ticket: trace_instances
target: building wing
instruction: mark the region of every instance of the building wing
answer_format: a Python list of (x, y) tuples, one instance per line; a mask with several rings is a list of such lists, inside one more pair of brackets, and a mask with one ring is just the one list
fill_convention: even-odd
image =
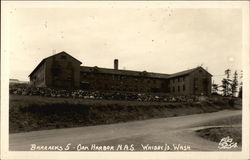
[(35, 72), (39, 69), (37, 68), (40, 68), (41, 65), (44, 64), (45, 61), (50, 58), (56, 56), (60, 54), (65, 54), (69, 56), (80, 63), (81, 65), (82, 63), (82, 62), (78, 60), (69, 54), (64, 51), (58, 53), (43, 59), (36, 67), (29, 75), (28, 77), (29, 77)]
[(153, 78), (159, 78), (163, 79), (162, 78), (166, 79), (170, 76), (168, 74), (156, 73), (144, 71), (139, 71), (123, 70), (118, 70), (106, 68), (100, 68), (95, 66), (95, 67), (82, 66), (81, 69), (82, 72), (93, 72), (105, 74), (120, 75), (126, 76), (130, 76), (141, 77), (141, 76)]
[(193, 72), (198, 69), (201, 69), (208, 73), (208, 74), (212, 76), (211, 74), (202, 67), (199, 66), (199, 67), (194, 68), (179, 72), (173, 74), (169, 74), (171, 75), (167, 78), (172, 78), (182, 76), (187, 75)]

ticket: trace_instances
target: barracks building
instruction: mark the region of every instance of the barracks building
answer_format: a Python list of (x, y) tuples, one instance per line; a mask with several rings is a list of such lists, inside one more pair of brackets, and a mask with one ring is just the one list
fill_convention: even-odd
[(31, 85), (37, 87), (61, 88), (68, 89), (79, 88), (88, 90), (109, 91), (134, 92), (143, 92), (166, 93), (176, 95), (211, 95), (211, 74), (201, 67), (195, 68), (172, 74), (167, 74), (155, 73), (144, 71), (140, 71), (120, 70), (118, 67), (118, 60), (114, 59), (114, 68), (112, 69), (96, 67), (81, 66), (82, 62), (76, 59), (64, 51), (43, 59), (31, 73), (29, 76)]

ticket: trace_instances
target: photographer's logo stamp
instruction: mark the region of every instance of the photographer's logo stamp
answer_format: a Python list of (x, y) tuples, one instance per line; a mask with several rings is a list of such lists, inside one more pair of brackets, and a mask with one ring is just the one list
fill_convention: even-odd
[(233, 142), (233, 138), (231, 138), (228, 136), (223, 138), (222, 138), (218, 145), (218, 148), (221, 149), (226, 149), (237, 148), (238, 146), (237, 147), (237, 142)]

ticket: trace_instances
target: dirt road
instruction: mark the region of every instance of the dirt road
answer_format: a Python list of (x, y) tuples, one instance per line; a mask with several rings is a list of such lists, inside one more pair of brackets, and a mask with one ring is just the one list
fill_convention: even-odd
[[(35, 149), (36, 151), (41, 150), (62, 150), (96, 151), (103, 150), (105, 145), (107, 150), (112, 151), (117, 151), (118, 147), (122, 151), (127, 151), (131, 150), (140, 151), (153, 151), (151, 149), (159, 151), (181, 151), (185, 150), (196, 151), (213, 151), (218, 150), (218, 144), (199, 137), (195, 133), (195, 128), (200, 124), (218, 119), (237, 115), (241, 115), (241, 111), (229, 110), (226, 110), (217, 112), (203, 114), (199, 114), (184, 116), (167, 118), (155, 119), (115, 124), (94, 126), (74, 128), (49, 130), (28, 132), (24, 133), (10, 134), (9, 141), (10, 139), (10, 151), (29, 151)], [(143, 148), (148, 145), (147, 149)]]

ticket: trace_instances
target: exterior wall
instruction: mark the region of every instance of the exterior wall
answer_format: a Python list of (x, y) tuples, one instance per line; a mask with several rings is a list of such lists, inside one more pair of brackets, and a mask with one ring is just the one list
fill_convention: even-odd
[(42, 61), (39, 67), (30, 77), (31, 85), (38, 87), (65, 88), (83, 88), (93, 90), (121, 91), (130, 92), (156, 92), (167, 93), (175, 95), (211, 95), (211, 75), (201, 67), (191, 71), (192, 72), (184, 72), (185, 74), (170, 78), (162, 76), (153, 78), (151, 75), (146, 72), (142, 74), (131, 74), (127, 73), (123, 76), (124, 72), (113, 72), (108, 69), (97, 70), (99, 68), (91, 67), (81, 67), (80, 64), (82, 63), (75, 59), (64, 52), (63, 52), (56, 55), (49, 57)]
[(41, 87), (46, 87), (46, 86), (45, 79), (46, 81), (45, 74), (46, 66), (44, 62), (30, 77), (30, 83), (32, 86)]
[(80, 83), (80, 62), (76, 61), (75, 59), (71, 57), (66, 54), (63, 53), (46, 59), (46, 84), (48, 87), (63, 88), (78, 88)]
[(187, 76), (186, 77), (186, 95), (192, 95), (192, 91), (191, 80), (191, 76), (189, 75)]
[(174, 77), (170, 79), (169, 78), (169, 83), (170, 93), (176, 95), (210, 95), (211, 93), (211, 75), (206, 72), (205, 70), (200, 68), (187, 75), (185, 75)]
[(198, 69), (191, 73), (190, 76), (190, 94), (197, 95), (210, 95), (211, 93), (211, 75), (206, 72), (206, 71), (202, 69)]
[(116, 75), (114, 74), (107, 74), (92, 72), (81, 72), (81, 82), (86, 83), (88, 83), (88, 88), (92, 90), (112, 90), (117, 91), (138, 92), (166, 92), (166, 88), (162, 88), (164, 82), (165, 83), (167, 82), (161, 79), (151, 78), (140, 76), (141, 77), (135, 76)]
[(170, 79), (169, 80), (169, 91), (171, 94), (178, 95), (185, 95), (189, 94), (189, 84), (188, 86), (189, 82), (188, 84), (189, 80), (189, 77), (186, 75), (182, 76), (174, 77)]

